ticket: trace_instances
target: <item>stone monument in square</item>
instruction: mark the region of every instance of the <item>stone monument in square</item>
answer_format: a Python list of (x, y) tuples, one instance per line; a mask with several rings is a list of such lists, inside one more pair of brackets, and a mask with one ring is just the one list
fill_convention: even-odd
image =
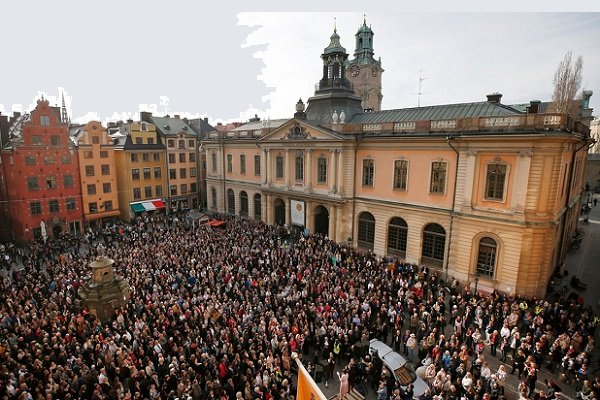
[(97, 249), (98, 256), (90, 265), (92, 272), (91, 278), (83, 285), (79, 288), (79, 295), (89, 310), (91, 314), (95, 315), (100, 321), (105, 322), (109, 321), (112, 317), (115, 309), (123, 306), (129, 301), (130, 293), (130, 289), (128, 280), (116, 275), (113, 267), (114, 261), (106, 256), (104, 247), (100, 244)]

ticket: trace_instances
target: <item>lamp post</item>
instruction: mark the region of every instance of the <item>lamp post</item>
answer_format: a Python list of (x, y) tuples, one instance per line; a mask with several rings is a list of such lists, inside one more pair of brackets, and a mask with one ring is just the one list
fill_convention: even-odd
[(475, 274), (475, 280), (474, 278), (475, 284), (475, 294), (477, 294), (478, 288), (478, 286), (479, 278), (480, 274), (478, 270)]

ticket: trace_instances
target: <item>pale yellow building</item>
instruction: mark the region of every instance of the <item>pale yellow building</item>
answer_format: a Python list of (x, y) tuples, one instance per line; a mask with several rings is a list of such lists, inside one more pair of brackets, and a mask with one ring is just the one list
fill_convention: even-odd
[(213, 134), (204, 142), (207, 164), (208, 209), (308, 230), (380, 255), (393, 255), (410, 262), (435, 268), (443, 278), (455, 277), (483, 290), (542, 296), (553, 270), (561, 267), (578, 219), (587, 151), (591, 141), (588, 127), (562, 114), (539, 114), (535, 101), (526, 112), (501, 103), (502, 94), (488, 95), (486, 101), (381, 111), (363, 111), (361, 98), (354, 93), (344, 70), (346, 55), (335, 32), (323, 54), (323, 76), (307, 108), (299, 101), (293, 118), (288, 120), (252, 121), (223, 135)]

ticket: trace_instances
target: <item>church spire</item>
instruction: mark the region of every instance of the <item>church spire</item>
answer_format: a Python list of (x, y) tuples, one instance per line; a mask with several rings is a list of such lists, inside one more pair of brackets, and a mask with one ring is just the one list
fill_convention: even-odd
[(65, 100), (64, 96), (64, 92), (65, 91), (61, 92), (62, 101), (61, 112), (61, 119), (63, 123), (68, 123), (70, 122), (68, 116), (66, 108)]
[(358, 30), (355, 35), (356, 39), (356, 45), (354, 55), (355, 60), (373, 60), (374, 49), (373, 48), (373, 38), (374, 34), (370, 27), (371, 26), (367, 26), (366, 19), (366, 15), (364, 15), (363, 24)]

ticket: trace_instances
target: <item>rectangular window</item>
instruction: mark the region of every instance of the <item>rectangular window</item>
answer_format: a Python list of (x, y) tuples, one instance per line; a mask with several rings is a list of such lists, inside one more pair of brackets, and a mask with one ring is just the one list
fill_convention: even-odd
[(178, 148), (181, 149), (185, 149), (185, 140), (179, 140), (178, 143)]
[(74, 198), (67, 198), (66, 201), (66, 208), (68, 211), (72, 211), (76, 209), (76, 202)]
[(134, 200), (138, 200), (141, 199), (141, 189), (139, 188), (133, 188), (133, 196)]
[(61, 156), (61, 163), (64, 164), (70, 164), (71, 162), (71, 156), (69, 155), (65, 155)]
[(216, 152), (212, 152), (211, 154), (211, 158), (212, 170), (213, 172), (217, 170), (217, 159)]
[(363, 159), (362, 178), (362, 185), (364, 186), (368, 186), (372, 187), (374, 184), (374, 160), (372, 159)]
[(136, 153), (131, 153), (130, 158), (131, 158), (131, 162), (137, 162), (138, 160), (138, 154)]
[(49, 126), (50, 124), (50, 117), (48, 116), (40, 116), (40, 125), (45, 126)]
[(94, 184), (88, 184), (87, 187), (87, 194), (90, 195), (95, 195), (96, 193), (96, 185)]
[(143, 144), (143, 138), (139, 137), (136, 137), (135, 140), (135, 144)]
[(196, 158), (195, 153), (189, 153), (188, 156), (189, 162), (196, 162)]
[(486, 199), (491, 200), (504, 200), (504, 191), (507, 169), (507, 165), (503, 164), (487, 164), (486, 183)]
[(38, 191), (39, 189), (38, 177), (37, 176), (33, 176), (31, 177), (27, 177), (27, 185), (28, 191)]
[(101, 167), (101, 173), (103, 176), (110, 175), (110, 168), (108, 164), (102, 164)]
[(175, 185), (171, 185), (170, 188), (170, 195), (172, 196), (176, 196), (177, 194), (177, 186)]
[(295, 180), (298, 181), (303, 181), (304, 179), (304, 160), (302, 152), (299, 151), (296, 156), (295, 161)]
[(169, 178), (172, 179), (177, 179), (177, 174), (176, 169), (170, 169), (169, 172)]
[(25, 156), (25, 164), (28, 165), (36, 165), (36, 157), (34, 156)]
[(276, 173), (275, 175), (276, 179), (283, 179), (284, 173), (284, 160), (282, 156), (277, 156), (276, 159)]
[(89, 209), (89, 213), (97, 213), (98, 211), (97, 202), (90, 202), (88, 205)]
[(261, 162), (260, 155), (255, 155), (254, 158), (254, 173), (256, 176), (260, 176), (261, 174)]
[(31, 215), (40, 215), (42, 210), (41, 209), (41, 203), (39, 202), (33, 202), (31, 203), (30, 204), (30, 209)]
[(181, 194), (187, 194), (187, 184), (181, 184), (180, 186), (180, 190)]
[(175, 145), (175, 141), (171, 139), (169, 140), (168, 141), (168, 146), (169, 148), (173, 148)]
[(154, 144), (154, 138), (147, 138), (147, 144)]
[(184, 153), (180, 153), (179, 156), (179, 162), (181, 163), (185, 163), (186, 161), (186, 154)]
[(100, 139), (99, 136), (95, 135), (93, 136), (92, 137), (92, 143), (94, 144), (98, 144), (100, 143)]
[(108, 151), (100, 151), (100, 158), (108, 158)]
[(187, 172), (186, 168), (180, 168), (180, 178), (182, 178), (182, 179), (187, 177)]
[(327, 182), (327, 159), (324, 157), (320, 157), (319, 156), (318, 161), (317, 182), (321, 184), (326, 184)]
[(190, 186), (190, 192), (192, 193), (196, 193), (197, 191), (197, 184), (195, 183), (191, 183)]
[(83, 153), (84, 159), (92, 159), (93, 157), (93, 151), (84, 151)]
[(55, 175), (50, 176), (46, 177), (46, 188), (49, 189), (56, 189), (57, 187), (57, 179)]
[(240, 155), (240, 172), (241, 174), (245, 174), (246, 172), (246, 160), (245, 155)]
[(111, 193), (111, 183), (109, 182), (107, 183), (103, 183), (103, 193)]
[(157, 178), (161, 178), (161, 167), (154, 167), (154, 177)]
[(61, 144), (60, 141), (60, 136), (56, 135), (51, 135), (50, 138), (50, 144), (53, 146), (59, 146)]
[(63, 178), (63, 184), (65, 188), (72, 188), (74, 185), (74, 179), (72, 175), (64, 175)]
[(394, 177), (393, 188), (399, 190), (407, 190), (407, 182), (408, 160), (396, 160), (394, 163)]
[(50, 200), (48, 204), (49, 204), (49, 210), (52, 214), (53, 213), (59, 212), (59, 201), (57, 200)]
[(197, 171), (196, 167), (191, 167), (190, 170), (190, 177), (196, 177), (197, 175)]
[(152, 187), (150, 186), (148, 186), (144, 188), (144, 193), (146, 198), (148, 198), (152, 197)]
[(194, 147), (194, 141), (195, 140), (191, 139), (189, 140), (188, 141), (188, 146), (192, 148)]
[(155, 193), (157, 197), (159, 197), (163, 195), (162, 185), (161, 187), (161, 185), (157, 185), (155, 188)]
[(132, 180), (139, 180), (140, 178), (140, 174), (139, 169), (135, 168), (137, 169), (132, 169)]
[(107, 211), (112, 211), (113, 209), (113, 204), (111, 200), (108, 200), (104, 201), (104, 210)]
[(54, 156), (49, 156), (51, 155), (44, 157), (44, 164), (48, 165), (51, 164), (55, 164), (55, 160)]
[(144, 179), (151, 179), (151, 169), (150, 167), (146, 167), (144, 168), (143, 169), (143, 175)]
[(232, 163), (232, 156), (233, 155), (229, 154), (227, 156), (227, 171), (228, 173), (232, 173), (232, 168), (233, 170)]
[(32, 138), (32, 145), (35, 146), (41, 146), (45, 143), (43, 143), (43, 139), (41, 135), (33, 135)]
[(446, 183), (447, 162), (441, 161), (437, 161), (431, 163), (431, 172), (430, 193), (441, 194), (445, 193)]
[(142, 156), (143, 162), (149, 162), (150, 158), (150, 154), (148, 153), (142, 153)]
[(160, 158), (160, 153), (153, 153), (153, 160), (156, 161), (160, 161), (161, 157)]
[(95, 176), (94, 165), (86, 165), (85, 168), (85, 172), (86, 176)]
[(172, 164), (176, 162), (176, 155), (172, 153), (170, 154), (168, 154), (168, 161), (171, 165)]

